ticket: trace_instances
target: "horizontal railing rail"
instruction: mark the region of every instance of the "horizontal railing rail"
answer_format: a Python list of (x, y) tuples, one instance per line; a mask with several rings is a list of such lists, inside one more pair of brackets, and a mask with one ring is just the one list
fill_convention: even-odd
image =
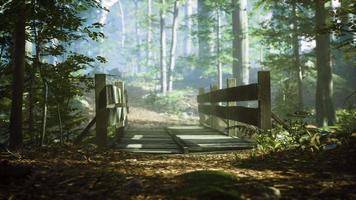
[[(205, 93), (203, 88), (201, 88), (198, 97), (197, 95), (198, 108), (200, 115), (200, 122), (215, 129), (217, 117), (228, 120), (228, 126), (231, 125), (230, 120), (237, 121), (256, 126), (262, 129), (271, 129), (271, 94), (270, 75), (269, 71), (258, 71), (258, 82), (253, 84), (238, 86), (236, 86), (236, 80), (232, 79), (228, 79), (228, 88), (218, 90), (216, 86), (212, 86), (211, 91)], [(237, 102), (245, 102), (248, 101), (257, 101), (258, 105), (257, 108), (253, 108), (244, 106), (236, 106)], [(227, 103), (227, 105), (223, 107), (222, 103)], [(209, 121), (207, 116), (207, 115), (209, 116)]]

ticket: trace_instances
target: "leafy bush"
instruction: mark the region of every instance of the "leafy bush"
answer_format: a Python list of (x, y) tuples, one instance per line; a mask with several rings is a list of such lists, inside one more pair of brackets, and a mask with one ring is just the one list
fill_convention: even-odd
[(346, 109), (337, 111), (338, 123), (339, 126), (341, 130), (342, 130), (345, 132), (351, 133), (355, 131), (356, 131), (356, 108), (352, 108), (354, 109), (344, 110)]
[(163, 112), (175, 114), (180, 114), (183, 112), (187, 112), (191, 114), (192, 114), (193, 110), (193, 106), (189, 104), (189, 97), (185, 95), (185, 91), (174, 91), (164, 96), (160, 93), (155, 92), (151, 92), (143, 97), (146, 104), (152, 108), (152, 109), (157, 111), (159, 112)]
[(306, 124), (301, 121), (290, 121), (290, 127), (287, 129), (277, 126), (270, 130), (265, 131), (261, 130), (259, 132), (256, 136), (256, 141), (257, 145), (254, 153), (264, 153), (280, 151), (288, 149), (297, 148), (302, 150), (306, 150), (315, 151), (333, 148), (343, 143), (345, 143), (349, 140), (351, 136), (352, 130), (355, 130), (355, 112), (347, 112), (340, 115), (340, 127), (327, 127), (323, 129), (315, 127), (316, 126)]

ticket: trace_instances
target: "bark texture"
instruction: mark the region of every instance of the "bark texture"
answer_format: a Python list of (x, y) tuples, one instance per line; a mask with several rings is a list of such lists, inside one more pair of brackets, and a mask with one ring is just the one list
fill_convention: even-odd
[(25, 1), (21, 0), (18, 4), (18, 16), (17, 21), (15, 26), (14, 37), (14, 46), (13, 69), (12, 99), (10, 119), (10, 135), (9, 142), (10, 148), (15, 149), (20, 148), (22, 145), (23, 136), (22, 125), (22, 120), (23, 116), (22, 111), (23, 96), (24, 84), (24, 76), (25, 54), (25, 22), (26, 18), (25, 13)]
[(232, 20), (233, 24), (233, 33), (234, 37), (233, 42), (233, 74), (237, 79), (237, 85), (243, 85), (248, 84), (249, 80), (249, 51), (248, 28), (247, 5), (247, 0), (232, 0), (233, 8)]
[[(166, 56), (166, 42), (165, 23), (165, 15), (166, 17), (165, 11), (166, 10), (162, 9), (160, 11), (160, 66), (161, 72), (160, 70), (161, 75), (160, 79), (161, 83), (161, 91), (163, 95), (166, 95), (167, 91), (167, 75)], [(165, 0), (161, 0), (161, 4), (163, 5), (165, 4)]]
[(333, 87), (332, 76), (332, 70), (330, 52), (330, 35), (327, 33), (322, 31), (326, 26), (327, 11), (326, 11), (324, 3), (326, 3), (322, 0), (315, 0), (315, 9), (316, 31), (316, 49), (315, 47), (316, 54), (317, 76), (316, 102), (316, 121), (319, 126), (334, 125), (335, 121), (335, 112), (332, 100)]

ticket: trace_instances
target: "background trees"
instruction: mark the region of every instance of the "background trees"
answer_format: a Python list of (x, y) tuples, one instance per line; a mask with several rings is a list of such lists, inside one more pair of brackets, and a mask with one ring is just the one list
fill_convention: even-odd
[[(7, 137), (10, 124), (12, 133), (18, 141), (13, 140), (15, 144), (20, 143), (21, 129), (27, 142), (39, 143), (41, 134), (44, 144), (47, 140), (69, 138), (80, 130), (77, 126), (88, 118), (83, 116), (83, 105), (88, 104), (85, 92), (92, 84), (91, 74), (101, 72), (110, 73), (132, 82), (142, 80), (155, 98), (167, 98), (167, 104), (174, 104), (172, 98), (182, 94), (196, 95), (195, 89), (215, 83), (224, 88), (226, 78), (237, 77), (239, 83), (244, 84), (256, 81), (256, 72), (261, 69), (272, 70), (274, 111), (283, 116), (299, 111), (315, 111), (318, 125), (335, 124), (335, 109), (354, 106), (355, 76), (354, 41), (355, 27), (354, 12), (355, 2), (346, 0), (340, 3), (336, 1), (266, 0), (161, 0), (133, 1), (125, 0), (115, 1), (32, 0), (26, 2), (26, 18), (25, 22), (26, 46), (25, 60), (23, 62), (23, 34), (14, 40), (15, 29), (21, 30), (17, 19), (23, 15), (16, 15), (20, 3), (1, 1), (0, 44), (0, 115), (2, 134)], [(24, 79), (13, 78), (13, 74), (21, 78), (22, 70), (20, 63), (24, 63)], [(22, 128), (15, 122), (24, 124)], [(21, 95), (22, 81), (24, 85)], [(23, 112), (23, 120), (19, 119)]]

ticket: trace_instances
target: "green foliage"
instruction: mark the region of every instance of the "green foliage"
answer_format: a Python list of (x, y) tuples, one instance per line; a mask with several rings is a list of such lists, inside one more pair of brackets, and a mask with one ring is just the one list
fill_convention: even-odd
[(356, 108), (352, 108), (354, 109), (345, 110), (347, 109), (339, 110), (336, 112), (338, 119), (338, 124), (340, 127), (340, 129), (347, 133), (351, 133), (356, 131)]
[(254, 153), (259, 153), (266, 154), (264, 153), (274, 152), (297, 148), (302, 150), (317, 151), (336, 147), (336, 146), (346, 142), (350, 139), (352, 131), (354, 131), (356, 127), (355, 120), (356, 118), (355, 111), (340, 111), (340, 127), (328, 127), (324, 129), (320, 129), (314, 126), (305, 124), (301, 121), (289, 121), (290, 125), (288, 129), (283, 128), (279, 126), (267, 131), (260, 131), (256, 137), (256, 141), (257, 145)]
[(186, 102), (190, 100), (189, 99), (184, 93), (188, 91), (174, 91), (169, 93), (165, 96), (160, 93), (154, 92), (150, 92), (148, 95), (144, 96), (144, 100), (146, 104), (150, 106), (153, 110), (155, 110), (159, 112), (162, 112), (174, 114), (180, 114), (183, 112), (189, 112), (192, 110), (191, 105)]
[(178, 177), (183, 181), (183, 185), (180, 189), (175, 192), (174, 196), (177, 198), (182, 198), (184, 197), (190, 199), (190, 198), (199, 199), (242, 199), (241, 194), (236, 190), (236, 186), (234, 186), (237, 180), (235, 176), (221, 171), (195, 171), (193, 172), (187, 173)]

